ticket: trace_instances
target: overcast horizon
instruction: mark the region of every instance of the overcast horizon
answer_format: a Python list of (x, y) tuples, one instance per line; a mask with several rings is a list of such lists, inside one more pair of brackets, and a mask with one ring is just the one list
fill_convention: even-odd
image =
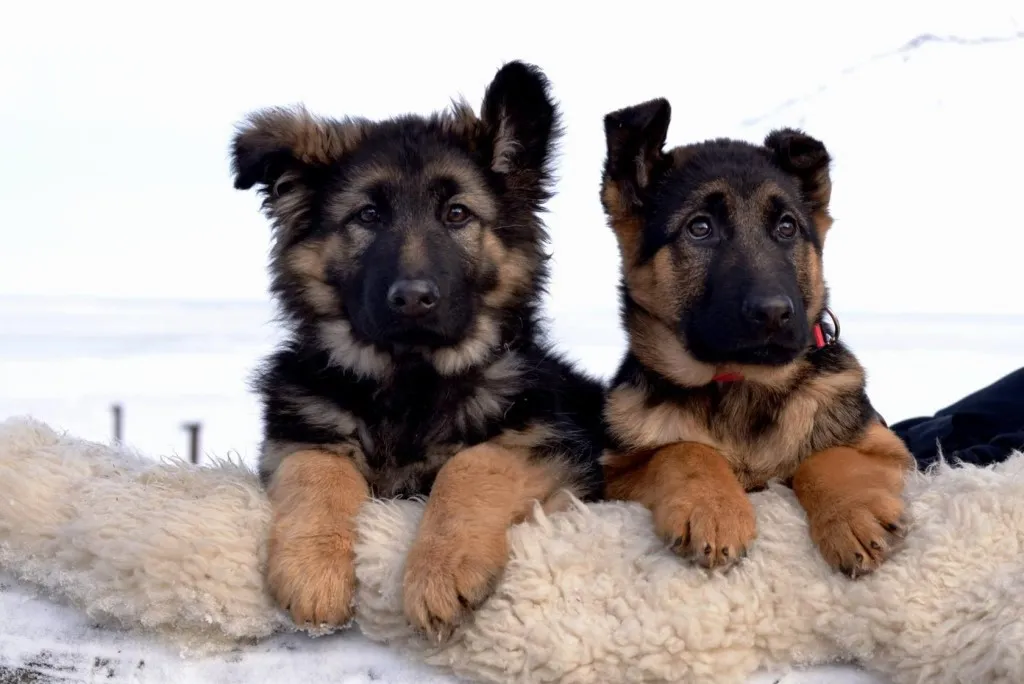
[[(674, 112), (668, 145), (726, 134), (756, 141), (775, 125), (800, 125), (823, 140), (835, 156), (833, 208), (837, 219), (826, 249), (826, 273), (837, 307), (848, 311), (1024, 314), (1013, 276), (1022, 234), (1016, 209), (1024, 109), (1010, 87), (1021, 52), (1020, 3), (991, 1), (959, 6), (866, 3), (851, 7), (800, 2), (703, 6), (631, 2), (630, 16), (657, 23), (662, 39), (650, 39), (630, 26), (619, 12), (576, 13), (557, 3), (525, 2), (508, 14), (457, 1), (447, 10), (397, 3), (388, 26), (380, 26), (381, 6), (294, 3), (286, 13), (268, 2), (177, 3), (160, 9), (117, 3), (18, 6), (10, 8), (0, 43), (0, 59), (15, 67), (0, 71), (0, 192), (6, 249), (0, 251), (0, 297), (23, 294), (238, 301), (265, 301), (269, 229), (254, 193), (232, 189), (227, 147), (236, 122), (254, 108), (303, 102), (317, 114), (380, 117), (437, 110), (460, 95), (478, 107), (484, 88), (503, 61), (519, 58), (539, 64), (551, 79), (568, 130), (559, 151), (557, 196), (547, 205), (554, 257), (549, 309), (614, 316), (618, 252), (600, 209), (597, 190), (604, 147), (601, 119), (606, 111), (657, 96), (669, 97)], [(898, 50), (923, 34), (966, 38), (1019, 36), (1014, 44), (977, 45), (937, 42), (901, 55)]]

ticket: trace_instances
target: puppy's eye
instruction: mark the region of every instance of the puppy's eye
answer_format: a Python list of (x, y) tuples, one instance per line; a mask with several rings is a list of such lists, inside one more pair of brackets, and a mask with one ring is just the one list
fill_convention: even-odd
[(788, 215), (784, 215), (777, 224), (775, 231), (777, 236), (782, 239), (788, 240), (794, 238), (797, 234), (798, 228), (794, 218)]
[(372, 206), (367, 206), (360, 210), (357, 215), (359, 221), (365, 224), (374, 224), (380, 221), (380, 215), (378, 210)]
[(471, 214), (468, 208), (460, 204), (452, 204), (447, 208), (445, 215), (445, 222), (454, 225), (460, 225), (469, 220)]
[(708, 219), (704, 218), (696, 218), (686, 225), (686, 231), (691, 238), (698, 240), (703, 240), (710, 236), (712, 232), (712, 228)]

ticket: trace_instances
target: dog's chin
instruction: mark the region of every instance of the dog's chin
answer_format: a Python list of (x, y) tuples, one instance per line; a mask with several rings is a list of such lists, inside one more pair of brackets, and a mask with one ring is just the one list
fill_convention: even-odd
[(431, 328), (414, 328), (410, 327), (387, 332), (378, 338), (377, 343), (383, 346), (401, 349), (417, 348), (436, 349), (451, 346), (458, 343), (458, 338)]
[(798, 347), (769, 343), (761, 345), (739, 347), (729, 350), (723, 350), (717, 364), (732, 364), (750, 366), (778, 367), (787, 365), (795, 361), (800, 357), (804, 350), (803, 346)]
[(698, 361), (712, 365), (734, 365), (776, 367), (785, 366), (797, 360), (806, 350), (805, 346), (770, 341), (755, 343), (741, 343), (729, 345), (706, 345), (699, 342), (690, 344), (690, 351)]
[(441, 322), (436, 320), (425, 319), (418, 321), (389, 321), (385, 324), (375, 328), (370, 338), (374, 344), (382, 348), (398, 351), (425, 350), (430, 351), (457, 345), (463, 340), (468, 329), (467, 325), (450, 321)]

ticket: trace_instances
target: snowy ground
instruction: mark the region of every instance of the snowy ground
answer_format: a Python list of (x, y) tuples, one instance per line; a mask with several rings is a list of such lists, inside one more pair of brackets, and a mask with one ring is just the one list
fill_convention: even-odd
[[(0, 574), (0, 613), (5, 619), (0, 635), (0, 684), (48, 684), (60, 682), (85, 682), (167, 684), (251, 684), (255, 682), (300, 681), (304, 684), (456, 684), (457, 680), (434, 669), (402, 657), (354, 631), (314, 639), (293, 635), (282, 635), (232, 653), (202, 658), (186, 658), (156, 640), (94, 628), (81, 613), (36, 597)], [(878, 684), (878, 680), (863, 672), (839, 665), (785, 673), (762, 673), (750, 678), (748, 684)]]

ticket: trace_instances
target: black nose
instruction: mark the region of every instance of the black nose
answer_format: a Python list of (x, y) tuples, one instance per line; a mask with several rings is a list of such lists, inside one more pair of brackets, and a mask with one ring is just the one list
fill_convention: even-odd
[(387, 299), (389, 307), (394, 311), (404, 316), (413, 317), (424, 315), (435, 308), (440, 298), (440, 294), (437, 286), (432, 280), (398, 280), (388, 290)]
[(790, 319), (794, 311), (793, 301), (787, 296), (750, 296), (743, 303), (743, 315), (750, 321), (770, 331), (777, 330), (785, 325)]

